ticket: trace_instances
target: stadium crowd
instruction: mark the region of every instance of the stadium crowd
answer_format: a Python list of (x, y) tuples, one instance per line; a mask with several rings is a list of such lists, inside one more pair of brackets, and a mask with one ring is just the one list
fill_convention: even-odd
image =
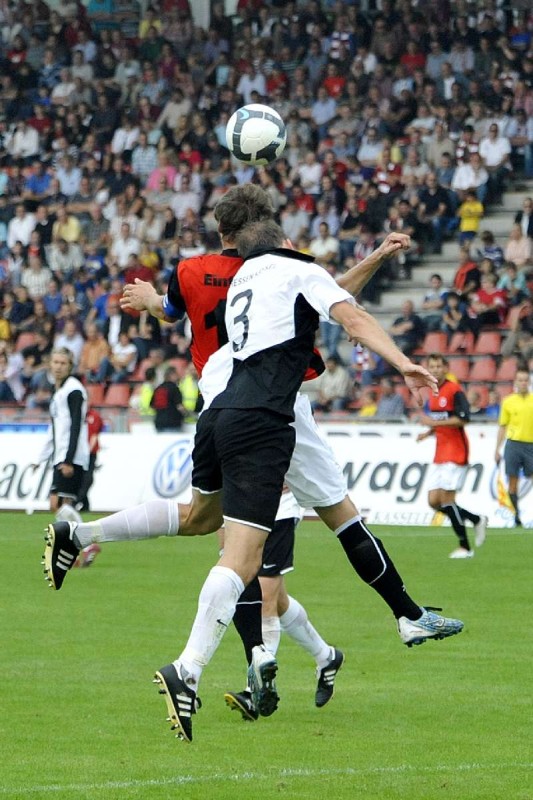
[[(118, 303), (123, 285), (136, 277), (152, 282), (162, 293), (178, 260), (220, 248), (212, 207), (230, 186), (254, 180), (269, 193), (286, 236), (335, 275), (366, 256), (390, 230), (411, 234), (412, 249), (378, 273), (361, 294), (363, 303), (378, 304), (382, 290), (410, 280), (413, 268), (451, 239), (457, 241), (458, 264), (453, 286), (445, 287), (438, 273), (433, 274), (421, 308), (407, 301), (390, 331), (408, 354), (417, 353), (429, 333), (445, 334), (444, 342), (463, 336), (457, 352), (470, 352), (484, 330), (509, 328), (503, 354), (528, 361), (533, 354), (533, 313), (529, 302), (533, 264), (533, 202), (527, 199), (510, 224), (506, 246), (499, 247), (485, 218), (497, 207), (511, 177), (533, 178), (533, 15), (528, 3), (495, 0), (336, 2), (267, 2), (239, 0), (235, 17), (226, 16), (223, 3), (214, 1), (207, 30), (195, 25), (188, 0), (165, 0), (139, 9), (135, 30), (122, 25), (116, 0), (0, 2), (0, 402), (46, 409), (52, 390), (47, 361), (53, 345), (70, 347), (78, 373), (103, 401), (105, 386), (125, 386), (119, 405), (134, 390), (137, 406), (149, 413), (149, 398), (170, 364), (177, 367), (191, 412), (197, 407), (187, 322), (162, 327), (154, 318), (121, 312)], [(288, 139), (284, 155), (267, 168), (252, 168), (229, 157), (224, 126), (236, 107), (258, 101), (275, 107), (287, 123)], [(344, 408), (353, 400), (353, 383), (372, 388), (368, 408), (387, 403), (391, 383), (372, 354), (355, 347), (351, 365), (339, 363), (339, 327), (323, 324), (319, 342), (330, 363), (323, 380), (342, 388), (342, 396), (321, 396), (318, 408)]]

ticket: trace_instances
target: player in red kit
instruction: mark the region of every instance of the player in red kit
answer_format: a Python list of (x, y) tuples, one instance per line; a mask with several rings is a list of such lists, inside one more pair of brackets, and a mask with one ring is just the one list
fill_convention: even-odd
[(459, 540), (459, 545), (449, 556), (453, 559), (461, 559), (473, 557), (474, 553), (470, 546), (464, 521), (470, 521), (474, 525), (476, 547), (482, 545), (486, 535), (487, 517), (470, 512), (456, 504), (456, 493), (462, 489), (466, 477), (469, 455), (469, 445), (465, 430), (470, 414), (467, 398), (459, 384), (446, 378), (449, 364), (441, 354), (431, 354), (428, 359), (428, 369), (438, 382), (438, 394), (429, 398), (429, 415), (419, 416), (418, 421), (429, 427), (428, 431), (418, 435), (417, 442), (434, 434), (436, 441), (435, 457), (428, 478), (428, 503), (434, 510), (440, 511), (448, 517)]

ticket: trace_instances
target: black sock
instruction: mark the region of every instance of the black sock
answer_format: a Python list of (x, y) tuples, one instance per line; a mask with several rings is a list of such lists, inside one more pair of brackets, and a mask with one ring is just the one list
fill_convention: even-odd
[(471, 522), (475, 525), (480, 521), (480, 516), (461, 507), (456, 505), (458, 510), (461, 517)]
[(354, 569), (361, 579), (372, 587), (384, 600), (388, 604), (396, 618), (404, 616), (412, 620), (419, 619), (422, 614), (422, 610), (407, 593), (401, 578), (380, 540), (373, 535), (362, 521), (354, 519), (349, 525), (338, 533), (337, 537)]
[(262, 644), (262, 595), (259, 580), (257, 577), (250, 582), (241, 595), (237, 603), (233, 619), (234, 626), (238, 632), (244, 647), (246, 657), (248, 664), (251, 664), (253, 647)]
[(440, 507), (440, 511), (450, 519), (452, 526), (459, 540), (460, 546), (469, 551), (470, 547), (466, 531), (460, 509), (454, 504), (453, 504)]
[(509, 493), (509, 496), (514, 508), (515, 512), (515, 517), (519, 519), (518, 499), (518, 495), (515, 493)]

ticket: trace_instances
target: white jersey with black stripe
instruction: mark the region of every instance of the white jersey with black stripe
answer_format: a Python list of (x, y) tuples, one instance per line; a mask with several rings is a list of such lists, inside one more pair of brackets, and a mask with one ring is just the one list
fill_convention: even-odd
[[(50, 403), (50, 414), (53, 421), (49, 427), (47, 440), (40, 460), (52, 456), (52, 463), (56, 465), (67, 461), (80, 466), (86, 470), (89, 463), (89, 450), (88, 431), (86, 422), (87, 404), (87, 393), (82, 383), (70, 375), (54, 393)], [(78, 401), (74, 406), (68, 399), (77, 394)]]
[[(355, 304), (353, 297), (339, 287), (327, 272), (301, 254), (290, 250), (278, 249), (248, 258), (236, 274), (228, 292), (225, 321), (229, 340), (229, 351), (233, 360), (231, 373), (226, 387), (220, 384), (219, 393), (211, 403), (211, 408), (265, 408), (292, 417), (295, 397), (311, 358), (319, 318), (330, 320), (330, 308), (337, 303), (345, 301)], [(204, 370), (205, 384), (209, 381), (210, 359)]]

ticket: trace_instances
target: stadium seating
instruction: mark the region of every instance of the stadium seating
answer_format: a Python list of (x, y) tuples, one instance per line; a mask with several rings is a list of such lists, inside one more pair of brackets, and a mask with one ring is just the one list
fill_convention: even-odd
[(496, 376), (496, 364), (493, 358), (489, 357), (485, 357), (476, 361), (471, 365), (468, 380), (471, 381), (483, 381), (490, 382), (495, 380)]
[(90, 406), (99, 406), (103, 405), (104, 401), (104, 393), (105, 393), (103, 384), (87, 384), (85, 387), (88, 397), (88, 402)]
[(489, 397), (489, 388), (486, 384), (478, 383), (472, 383), (469, 385), (469, 389), (474, 389), (479, 393), (480, 399), (479, 403), (480, 407), (484, 409), (488, 405)]
[(452, 336), (448, 346), (448, 354), (459, 353), (472, 353), (474, 346), (474, 336), (472, 332), (455, 332)]
[(447, 334), (443, 332), (430, 332), (425, 335), (423, 344), (421, 349), (424, 354), (437, 353), (446, 354), (448, 347), (447, 338)]
[(476, 355), (491, 355), (495, 356), (499, 354), (501, 350), (501, 340), (502, 338), (500, 333), (496, 331), (481, 331), (473, 349), (473, 353)]
[(461, 382), (468, 381), (469, 377), (470, 369), (470, 362), (468, 358), (464, 357), (462, 358), (455, 358), (452, 360), (450, 360), (450, 372)]
[(495, 389), (501, 401), (505, 396), (511, 394), (514, 390), (514, 386), (512, 382), (506, 382), (508, 383), (503, 383), (495, 385)]
[(131, 388), (129, 384), (111, 384), (105, 394), (103, 405), (109, 407), (111, 406), (125, 408), (129, 408), (130, 390)]
[(496, 371), (496, 381), (501, 382), (512, 382), (515, 376), (518, 362), (516, 357), (510, 357), (502, 360)]

